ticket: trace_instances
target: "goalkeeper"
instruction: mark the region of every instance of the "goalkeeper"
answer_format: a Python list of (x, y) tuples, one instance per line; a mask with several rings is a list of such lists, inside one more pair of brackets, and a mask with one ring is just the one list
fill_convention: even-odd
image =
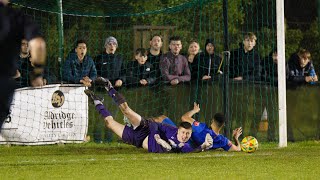
[(97, 81), (103, 81), (108, 92), (108, 93), (119, 107), (123, 113), (129, 120), (132, 125), (131, 127), (123, 125), (115, 121), (108, 110), (105, 108), (99, 98), (94, 95), (92, 91), (88, 90), (85, 90), (85, 93), (93, 100), (97, 110), (104, 118), (106, 126), (109, 128), (122, 139), (125, 143), (133, 145), (137, 147), (146, 149), (150, 152), (156, 153), (173, 152), (180, 152), (184, 153), (193, 152), (197, 152), (206, 149), (212, 145), (212, 138), (208, 135), (204, 143), (197, 148), (193, 148), (186, 142), (190, 139), (192, 131), (192, 127), (190, 123), (186, 122), (181, 122), (178, 127), (179, 128), (165, 124), (154, 122), (153, 119), (146, 119), (142, 117), (131, 109), (130, 108), (127, 103), (123, 96), (114, 89), (109, 81), (102, 78), (97, 78)]

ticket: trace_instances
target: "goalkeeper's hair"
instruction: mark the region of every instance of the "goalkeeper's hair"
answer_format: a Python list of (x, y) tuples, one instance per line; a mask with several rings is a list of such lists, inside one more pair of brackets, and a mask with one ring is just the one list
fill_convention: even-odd
[(214, 116), (213, 120), (217, 125), (218, 127), (222, 127), (223, 126), (225, 122), (225, 118), (224, 114), (220, 113), (216, 113)]
[(181, 128), (179, 127), (186, 129), (192, 129), (192, 125), (188, 122), (181, 122), (178, 127)]

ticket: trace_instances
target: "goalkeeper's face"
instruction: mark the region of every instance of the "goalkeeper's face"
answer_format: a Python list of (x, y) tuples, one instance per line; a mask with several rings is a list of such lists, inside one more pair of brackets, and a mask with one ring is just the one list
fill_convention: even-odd
[(177, 137), (178, 141), (185, 143), (186, 142), (190, 139), (192, 132), (192, 128), (188, 129), (182, 128), (184, 127), (179, 127)]

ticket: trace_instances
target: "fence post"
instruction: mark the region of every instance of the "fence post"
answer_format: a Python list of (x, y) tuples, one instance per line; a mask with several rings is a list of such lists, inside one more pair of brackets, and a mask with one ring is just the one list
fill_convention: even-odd
[(59, 38), (58, 43), (59, 41), (59, 54), (58, 61), (60, 65), (60, 76), (62, 82), (62, 60), (64, 57), (64, 36), (63, 19), (63, 9), (62, 4), (63, 6), (63, 0), (57, 0), (58, 8), (59, 6), (58, 20), (58, 24)]
[[(224, 69), (223, 76), (224, 80), (223, 87), (223, 110), (225, 117), (226, 120), (225, 125), (225, 134), (228, 138), (229, 137), (231, 129), (230, 115), (229, 112), (229, 59), (230, 53), (225, 53), (223, 54), (224, 62)], [(228, 24), (228, 0), (223, 0), (223, 9), (224, 37), (224, 52), (229, 51), (229, 43)]]

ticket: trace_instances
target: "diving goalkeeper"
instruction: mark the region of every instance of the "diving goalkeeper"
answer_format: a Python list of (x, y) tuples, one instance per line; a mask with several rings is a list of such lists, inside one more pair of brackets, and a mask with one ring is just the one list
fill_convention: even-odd
[(181, 122), (178, 127), (176, 127), (169, 125), (155, 122), (153, 119), (146, 119), (142, 117), (131, 109), (128, 105), (124, 97), (114, 89), (109, 81), (102, 78), (97, 78), (96, 82), (97, 81), (103, 82), (107, 91), (109, 95), (119, 107), (122, 112), (129, 120), (132, 125), (131, 127), (121, 124), (114, 120), (110, 113), (104, 106), (97, 96), (95, 96), (93, 92), (89, 90), (85, 90), (85, 92), (94, 103), (99, 114), (104, 118), (106, 126), (110, 129), (121, 138), (125, 143), (133, 145), (139, 148), (143, 148), (148, 150), (148, 152), (158, 153), (171, 152), (180, 152), (185, 153), (194, 152), (198, 152), (206, 149), (212, 145), (212, 141), (211, 136), (207, 135), (206, 140), (199, 147), (193, 148), (186, 142), (190, 139), (192, 132), (192, 127), (190, 123), (186, 122)]

